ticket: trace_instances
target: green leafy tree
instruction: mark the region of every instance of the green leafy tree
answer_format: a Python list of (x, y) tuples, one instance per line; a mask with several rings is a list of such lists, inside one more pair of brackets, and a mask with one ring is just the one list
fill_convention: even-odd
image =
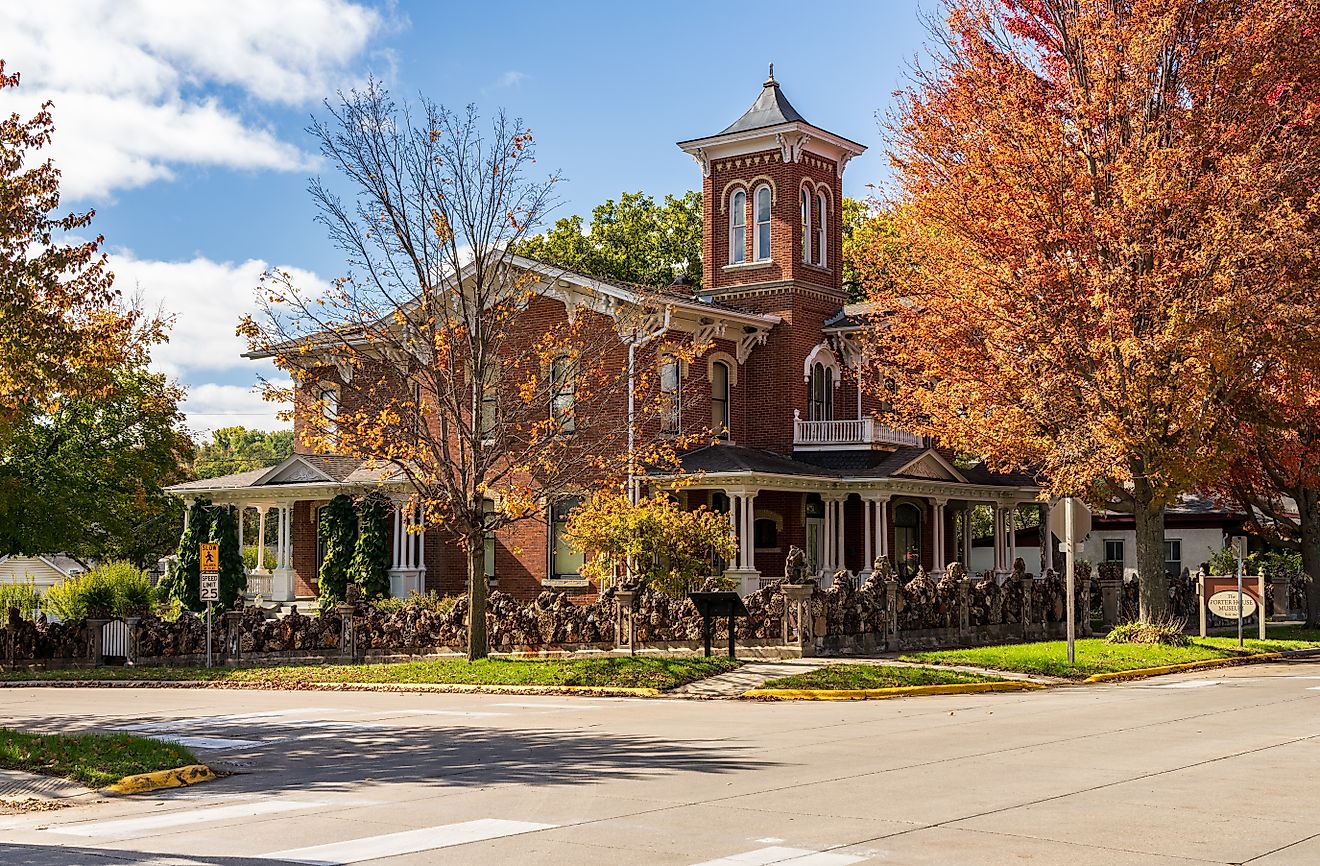
[(361, 504), (359, 511), (359, 528), (350, 569), (351, 579), (361, 590), (366, 600), (389, 596), (389, 541), (387, 531), (387, 520), (389, 512), (383, 499), (377, 496), (368, 496)]
[(223, 609), (232, 608), (237, 598), (246, 587), (245, 563), (238, 541), (238, 525), (235, 510), (230, 506), (224, 506), (214, 510), (210, 536), (210, 541), (219, 545), (219, 606)]
[[(869, 293), (877, 288), (891, 285), (900, 270), (911, 266), (910, 254), (900, 235), (898, 219), (893, 212), (882, 207), (877, 202), (846, 197), (843, 199), (842, 242), (843, 277), (844, 287), (850, 302), (866, 301)], [(865, 286), (861, 274), (866, 274)]]
[(162, 595), (177, 600), (185, 608), (196, 611), (202, 608), (199, 596), (200, 564), (199, 544), (209, 539), (211, 534), (212, 508), (210, 500), (198, 499), (193, 502), (188, 514), (188, 527), (180, 536), (176, 559), (161, 582)]
[(52, 396), (41, 411), (25, 415), (8, 428), (0, 454), (0, 554), (37, 554), (61, 551), (92, 560), (125, 559), (141, 567), (153, 566), (177, 541), (182, 506), (162, 488), (186, 478), (185, 464), (193, 445), (179, 426), (182, 418), (177, 405), (183, 394), (177, 385), (141, 365), (124, 366), (110, 375), (110, 387), (99, 395), (61, 394)]
[(699, 192), (690, 191), (681, 196), (666, 195), (662, 204), (657, 204), (653, 197), (640, 192), (622, 193), (618, 200), (610, 199), (593, 209), (590, 225), (585, 227), (581, 216), (561, 218), (545, 233), (529, 237), (515, 244), (516, 252), (577, 272), (655, 287), (667, 286), (681, 273), (693, 287), (700, 287), (702, 265), (702, 204)]
[(338, 495), (321, 509), (318, 525), (318, 535), (324, 546), (324, 553), (318, 575), (320, 606), (324, 610), (345, 599), (357, 540), (357, 515), (352, 498), (346, 495)]
[(570, 514), (568, 525), (568, 536), (573, 546), (591, 555), (581, 570), (582, 575), (602, 586), (631, 572), (632, 579), (678, 598), (683, 598), (693, 582), (707, 575), (712, 556), (729, 561), (736, 553), (736, 542), (727, 516), (703, 508), (688, 512), (667, 496), (645, 497), (634, 505), (626, 495), (601, 492)]
[(233, 426), (212, 431), (212, 440), (199, 446), (193, 464), (193, 472), (196, 478), (205, 479), (267, 467), (275, 466), (290, 456), (293, 449), (293, 432), (288, 430), (265, 431)]

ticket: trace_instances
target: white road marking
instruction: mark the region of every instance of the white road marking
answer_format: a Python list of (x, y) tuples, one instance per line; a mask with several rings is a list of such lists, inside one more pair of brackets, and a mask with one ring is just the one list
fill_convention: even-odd
[(152, 732), (150, 738), (181, 745), (187, 748), (193, 748), (217, 751), (225, 751), (248, 748), (268, 744), (279, 740), (256, 740), (198, 736), (185, 736), (173, 735), (162, 732)]
[(584, 709), (597, 709), (599, 706), (592, 705), (561, 703), (533, 702), (504, 702), (494, 704), (494, 706), (517, 708), (544, 709), (580, 710)]
[(784, 863), (794, 866), (847, 866), (863, 861), (864, 857), (854, 855), (829, 852), (821, 852), (798, 848), (773, 846), (700, 863), (695, 866), (767, 866)]
[(1206, 687), (1220, 685), (1224, 681), (1210, 680), (1193, 680), (1189, 681), (1161, 684), (1148, 686), (1148, 688), (1181, 689)]
[(414, 716), (447, 716), (480, 718), (493, 717), (505, 717), (511, 714), (503, 712), (446, 710), (416, 709), (417, 710), (382, 711), (382, 715), (399, 716), (409, 715)]
[(46, 832), (87, 837), (129, 837), (143, 830), (156, 830), (193, 823), (217, 821), (317, 808), (327, 805), (324, 801), (312, 801), (268, 799), (263, 801), (160, 813), (137, 818), (115, 819), (46, 827)]
[(282, 851), (261, 855), (256, 858), (323, 866), (336, 866), (403, 855), (553, 828), (559, 825), (496, 819), (481, 819), (465, 822)]
[(1307, 691), (1308, 690), (1313, 690), (1320, 691), (1320, 686), (1315, 686), (1313, 687), (1308, 687)]

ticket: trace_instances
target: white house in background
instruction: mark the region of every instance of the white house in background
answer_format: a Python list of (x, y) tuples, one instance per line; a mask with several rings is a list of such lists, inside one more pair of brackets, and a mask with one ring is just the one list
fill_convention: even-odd
[(25, 583), (30, 579), (34, 582), (36, 589), (43, 593), (51, 587), (69, 577), (88, 571), (86, 564), (64, 554), (52, 554), (33, 556), (8, 556), (0, 557), (0, 584), (13, 583)]
[[(1245, 514), (1226, 508), (1215, 500), (1198, 496), (1184, 496), (1178, 504), (1166, 510), (1165, 569), (1174, 574), (1186, 567), (1193, 572), (1230, 544), (1231, 537), (1242, 534)], [(1095, 514), (1091, 533), (1085, 538), (1080, 558), (1095, 566), (1104, 563), (1122, 563), (1124, 577), (1136, 578), (1136, 539), (1133, 517), (1128, 514), (1102, 512)], [(1040, 537), (1035, 527), (1017, 532), (1017, 555), (1023, 559), (1030, 571), (1035, 571), (1041, 562)], [(993, 540), (986, 538), (974, 541), (970, 571), (978, 573), (994, 567)]]

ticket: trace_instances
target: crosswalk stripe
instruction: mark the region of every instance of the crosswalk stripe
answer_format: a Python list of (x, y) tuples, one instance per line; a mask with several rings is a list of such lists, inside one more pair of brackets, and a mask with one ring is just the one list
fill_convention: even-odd
[(226, 751), (254, 747), (276, 741), (274, 740), (258, 740), (197, 736), (185, 736), (173, 735), (161, 732), (154, 732), (148, 735), (152, 739), (178, 744), (188, 748), (192, 748), (216, 751)]
[(772, 846), (699, 863), (694, 866), (771, 866), (771, 864), (791, 864), (791, 866), (848, 866), (865, 860), (862, 856), (779, 846)]
[(320, 866), (337, 866), (431, 850), (554, 828), (559, 825), (497, 819), (480, 819), (471, 821), (288, 850), (259, 855), (255, 859), (273, 860)]
[(56, 825), (45, 828), (45, 832), (86, 837), (126, 837), (145, 830), (156, 830), (200, 822), (212, 822), (292, 811), (317, 808), (327, 805), (322, 801), (272, 800), (160, 813), (137, 818), (116, 819), (63, 825)]

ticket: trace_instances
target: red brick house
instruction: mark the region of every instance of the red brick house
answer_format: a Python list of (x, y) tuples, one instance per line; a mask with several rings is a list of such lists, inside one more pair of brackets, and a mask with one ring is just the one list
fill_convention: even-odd
[[(848, 161), (865, 147), (805, 121), (770, 77), (749, 110), (720, 133), (678, 143), (701, 167), (703, 187), (703, 289), (674, 285), (661, 293), (663, 334), (709, 347), (693, 362), (674, 366), (665, 387), (672, 393), (671, 425), (680, 430), (718, 430), (720, 442), (683, 454), (683, 469), (700, 477), (677, 494), (688, 507), (703, 505), (728, 513), (741, 545), (737, 558), (723, 566), (748, 589), (781, 575), (789, 546), (801, 546), (825, 580), (839, 570), (865, 575), (877, 556), (888, 556), (900, 570), (940, 571), (971, 548), (970, 532), (956, 533), (954, 514), (969, 507), (992, 506), (996, 531), (995, 568), (1006, 572), (1013, 560), (1011, 522), (1018, 504), (1034, 501), (1038, 490), (1029, 478), (994, 474), (979, 466), (962, 466), (908, 432), (888, 427), (881, 403), (860, 392), (851, 373), (859, 361), (860, 308), (845, 303), (841, 263), (842, 176)], [(170, 489), (184, 498), (204, 497), (259, 510), (262, 521), (276, 520), (280, 542), (250, 579), (250, 589), (276, 601), (313, 595), (318, 563), (315, 510), (336, 494), (379, 487), (405, 497), (400, 481), (380, 477), (353, 458), (300, 452), (272, 469), (183, 484)], [(500, 589), (526, 598), (548, 587), (579, 593), (589, 590), (576, 571), (582, 560), (562, 542), (563, 520), (576, 501), (567, 491), (547, 503), (542, 521), (524, 521), (488, 541), (487, 566)], [(395, 510), (392, 589), (462, 593), (466, 566), (463, 554), (436, 529), (413, 535), (400, 531), (405, 516)], [(610, 315), (609, 310), (640, 302), (640, 287), (556, 269), (536, 303), (538, 316)], [(546, 266), (520, 257), (514, 263), (531, 271)], [(322, 392), (318, 399), (348, 399)]]

